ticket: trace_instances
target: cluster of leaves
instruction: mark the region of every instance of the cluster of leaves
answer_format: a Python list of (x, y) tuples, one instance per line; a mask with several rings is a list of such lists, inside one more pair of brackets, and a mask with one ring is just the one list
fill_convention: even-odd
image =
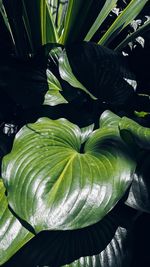
[[(1, 105), (0, 110), (1, 128), (0, 153), (2, 161), (0, 187), (0, 265), (8, 266), (63, 266), (120, 267), (130, 264), (130, 240), (129, 236), (138, 212), (150, 212), (149, 191), (150, 132), (148, 116), (149, 109), (143, 109), (149, 106), (149, 96), (139, 93), (139, 72), (133, 65), (134, 58), (129, 48), (134, 40), (149, 31), (150, 19), (146, 19), (143, 24), (132, 31), (133, 20), (138, 16), (145, 6), (147, 11), (148, 0), (136, 0), (126, 1), (108, 0), (104, 1), (90, 0), (86, 1), (46, 0), (0, 0), (1, 23), (5, 39), (1, 43), (0, 83), (1, 89)], [(8, 126), (13, 133), (10, 138), (5, 135)]]

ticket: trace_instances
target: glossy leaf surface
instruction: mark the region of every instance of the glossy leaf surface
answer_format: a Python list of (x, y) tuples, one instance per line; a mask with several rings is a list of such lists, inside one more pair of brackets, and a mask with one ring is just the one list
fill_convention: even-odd
[(27, 242), (33, 237), (33, 234), (23, 227), (16, 217), (11, 213), (8, 207), (7, 196), (6, 198), (5, 192), (5, 188), (1, 179), (0, 180), (0, 266), (4, 263), (14, 254)]
[(150, 181), (149, 177), (150, 171), (150, 153), (148, 152), (144, 152), (142, 153), (141, 153), (139, 162), (138, 163), (135, 173), (133, 177), (133, 181), (131, 187), (129, 191), (129, 195), (126, 201), (126, 204), (138, 210), (150, 213)]
[[(70, 263), (77, 259), (80, 263), (79, 258), (94, 255), (102, 254), (106, 264), (112, 264), (111, 267), (120, 263), (121, 267), (126, 267), (131, 256), (130, 245), (131, 245), (129, 236), (131, 237), (130, 229), (133, 225), (134, 219), (137, 215), (137, 211), (126, 206), (119, 203), (114, 209), (110, 212), (99, 222), (91, 226), (81, 229), (76, 230), (60, 231), (42, 231), (31, 240), (15, 255), (11, 258), (6, 267), (12, 266), (19, 267), (24, 265), (29, 267), (38, 266), (42, 267), (47, 266), (62, 266)], [(119, 226), (122, 225), (122, 228)]]
[(64, 267), (112, 267), (123, 267), (128, 266), (128, 262), (129, 258), (128, 259), (129, 248), (130, 246), (127, 247), (127, 250), (125, 250), (125, 243), (127, 243), (128, 236), (128, 232), (125, 228), (119, 227), (118, 228), (112, 240), (105, 249), (100, 254), (96, 255), (89, 256), (83, 257), (75, 261), (70, 264), (64, 265)]
[(118, 128), (111, 128), (111, 127), (99, 129), (90, 134), (88, 139), (84, 145), (82, 143), (82, 134), (85, 136), (84, 132), (77, 126), (64, 119), (54, 121), (47, 118), (42, 118), (33, 124), (29, 124), (21, 129), (17, 135), (13, 147), (12, 152), (4, 158), (2, 172), (5, 183), (8, 193), (9, 204), (16, 213), (20, 217), (32, 225), (34, 229), (38, 232), (45, 229), (60, 230), (82, 228), (97, 222), (105, 216), (114, 206), (123, 195), (132, 180), (132, 174), (135, 168), (135, 162), (131, 158), (126, 147), (119, 134)]
[(49, 89), (46, 94), (45, 97), (44, 104), (47, 105), (53, 106), (64, 103), (68, 103), (67, 102), (63, 96), (61, 95), (60, 91), (62, 91), (62, 88), (58, 80), (52, 72), (48, 69), (47, 70), (47, 80)]
[(127, 132), (129, 132), (132, 136), (136, 144), (140, 147), (146, 149), (150, 149), (150, 129), (146, 127), (144, 127), (132, 120), (126, 117), (123, 117), (120, 122), (119, 125), (120, 129), (122, 132), (122, 133), (126, 131)]
[(118, 127), (119, 125), (119, 121), (120, 123), (121, 118), (112, 112), (108, 110), (107, 110), (103, 112), (100, 118), (100, 125), (101, 129), (103, 127)]

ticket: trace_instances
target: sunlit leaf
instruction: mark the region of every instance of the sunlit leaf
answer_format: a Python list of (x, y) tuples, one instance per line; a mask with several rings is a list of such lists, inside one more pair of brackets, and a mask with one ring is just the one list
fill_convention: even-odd
[(108, 45), (123, 29), (138, 15), (148, 1), (149, 0), (131, 0), (129, 4), (127, 6), (117, 18), (102, 37), (98, 43), (102, 45)]
[(100, 127), (117, 127), (119, 126), (119, 122), (121, 119), (121, 118), (112, 112), (108, 110), (105, 110), (107, 111), (103, 112), (100, 118)]
[(57, 28), (58, 36), (61, 36), (62, 32), (64, 28), (64, 22), (67, 8), (68, 2), (68, 0), (61, 0), (63, 1), (55, 0), (50, 0), (49, 3), (50, 1), (49, 5), (50, 3), (50, 8), (53, 20), (56, 28)]
[(33, 237), (33, 234), (23, 227), (16, 217), (11, 213), (8, 207), (8, 204), (7, 199), (5, 195), (5, 188), (1, 179), (0, 180), (0, 266), (4, 263), (14, 254), (27, 242)]
[(118, 0), (106, 0), (104, 5), (99, 13), (99, 14), (96, 19), (87, 35), (86, 36), (84, 40), (86, 41), (90, 41), (91, 39), (99, 28), (103, 22), (107, 17), (110, 12), (115, 6)]
[(55, 121), (47, 118), (42, 118), (33, 124), (29, 124), (21, 129), (17, 135), (13, 147), (12, 152), (3, 159), (2, 175), (8, 192), (9, 203), (11, 207), (17, 215), (32, 225), (34, 229), (38, 232), (45, 229), (60, 230), (82, 228), (97, 222), (105, 216), (115, 205), (125, 192), (132, 180), (132, 175), (135, 168), (135, 164), (119, 134), (118, 129), (109, 127), (96, 130), (92, 134), (91, 133), (83, 148), (82, 143), (84, 132), (77, 126), (64, 119), (60, 119)]
[(51, 72), (48, 68), (46, 73), (47, 75), (47, 80), (49, 89), (46, 94), (45, 97), (44, 104), (47, 105), (53, 106), (64, 103), (68, 103), (67, 102), (63, 96), (61, 95), (60, 91), (62, 91), (62, 88), (58, 80), (52, 72)]

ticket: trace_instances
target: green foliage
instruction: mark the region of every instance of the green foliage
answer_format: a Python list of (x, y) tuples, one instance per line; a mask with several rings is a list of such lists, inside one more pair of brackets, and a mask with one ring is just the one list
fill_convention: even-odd
[[(149, 96), (138, 93), (138, 79), (129, 63), (128, 57), (124, 57), (122, 52), (128, 51), (127, 45), (140, 35), (149, 30), (149, 19), (134, 32), (130, 33), (129, 25), (141, 12), (148, 0), (115, 1), (83, 0), (11, 0), (0, 0), (0, 11), (2, 23), (11, 41), (11, 49), (4, 53), (0, 51), (1, 62), (0, 69), (0, 84), (2, 89), (0, 111), (1, 127), (4, 133), (5, 122), (9, 121), (17, 124), (19, 130), (16, 135), (11, 138), (12, 149), (6, 148), (4, 139), (0, 136), (0, 154), (2, 161), (0, 187), (0, 264), (7, 263), (11, 267), (25, 266), (32, 267), (42, 265), (56, 266), (83, 267), (122, 267), (124, 263), (124, 255), (128, 257), (130, 251), (129, 244), (126, 254), (124, 244), (128, 244), (128, 235), (134, 222), (135, 215), (133, 208), (142, 211), (150, 212), (149, 171), (150, 128), (142, 125), (146, 122), (149, 115), (149, 110), (144, 110), (146, 101), (149, 105)], [(119, 7), (118, 15), (114, 15), (121, 2), (122, 11)], [(3, 102), (10, 103), (5, 109)], [(8, 117), (6, 111), (10, 108)], [(32, 257), (27, 260), (29, 253)], [(15, 256), (20, 259), (15, 261)]]
[(101, 219), (110, 211), (125, 192), (131, 182), (133, 173), (135, 168), (135, 164), (119, 135), (118, 128), (104, 127), (95, 131), (88, 136), (76, 126), (66, 120), (62, 119), (55, 121), (43, 118), (38, 120), (35, 124), (29, 124), (24, 128), (18, 132), (13, 147), (12, 152), (3, 159), (3, 163), (2, 174), (8, 193), (9, 204), (18, 216), (32, 225), (36, 232), (49, 229), (56, 230), (76, 229), (85, 227), (97, 222)]
[(33, 237), (33, 234), (29, 232), (26, 228), (24, 228), (17, 218), (11, 212), (8, 207), (8, 203), (7, 198), (5, 195), (5, 188), (3, 184), (2, 180), (0, 180), (0, 265), (1, 265), (5, 262), (17, 251), (27, 242)]

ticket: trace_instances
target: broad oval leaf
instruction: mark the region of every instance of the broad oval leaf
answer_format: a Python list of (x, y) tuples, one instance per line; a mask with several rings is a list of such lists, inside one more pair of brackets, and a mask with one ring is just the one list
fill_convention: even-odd
[(5, 188), (1, 179), (0, 180), (0, 266), (4, 263), (13, 255), (26, 243), (33, 237), (33, 234), (23, 227), (22, 225), (19, 221), (10, 211), (8, 207), (7, 197), (5, 195)]
[(115, 205), (123, 195), (130, 184), (135, 167), (135, 162), (130, 156), (126, 146), (120, 137), (118, 129), (109, 127), (96, 130), (92, 134), (91, 133), (83, 148), (82, 139), (83, 141), (82, 132), (79, 127), (71, 123), (65, 119), (53, 120), (46, 118), (41, 118), (35, 123), (23, 127), (16, 136), (11, 153), (4, 157), (3, 161), (2, 174), (8, 193), (9, 204), (15, 212), (20, 217), (32, 225), (36, 232), (46, 229), (59, 230), (83, 228), (96, 222), (103, 218)]

